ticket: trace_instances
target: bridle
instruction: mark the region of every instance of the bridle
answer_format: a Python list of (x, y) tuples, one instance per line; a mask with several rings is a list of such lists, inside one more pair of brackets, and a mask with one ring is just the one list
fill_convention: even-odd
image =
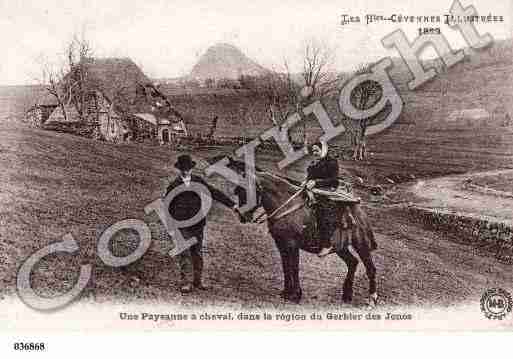
[[(259, 182), (255, 181), (256, 191), (256, 205), (252, 208), (248, 210), (243, 214), (239, 213), (240, 218), (244, 222), (255, 223), (255, 219), (250, 219), (252, 220), (247, 221), (246, 217), (253, 217), (254, 212), (258, 209), (262, 207), (262, 196), (263, 192), (262, 187), (257, 183)], [(243, 187), (239, 186), (237, 188), (237, 194), (239, 198), (239, 202), (241, 197), (240, 192), (241, 190), (244, 191), (244, 199), (245, 203), (243, 204), (247, 203), (247, 192)], [(262, 217), (260, 215), (258, 218)]]
[[(302, 187), (290, 197), (270, 214), (268, 216), (265, 211), (256, 217), (251, 220), (250, 223), (262, 224), (266, 221), (273, 220), (277, 220), (286, 216), (304, 207), (304, 203), (300, 203), (296, 204), (290, 208), (285, 211), (280, 213), (292, 200), (296, 198), (306, 190), (306, 187)], [(248, 212), (252, 216), (255, 211), (259, 208), (263, 207), (262, 205), (263, 189), (259, 183), (255, 180), (257, 199), (257, 203), (255, 207)], [(267, 215), (266, 219), (263, 217)]]
[[(277, 220), (286, 216), (304, 207), (304, 203), (300, 203), (296, 204), (282, 213), (280, 213), (292, 200), (296, 198), (302, 193), (306, 190), (306, 187), (300, 187), (300, 189), (290, 197), (282, 204), (270, 214), (266, 218), (262, 218), (267, 214), (265, 211), (256, 217), (247, 222), (252, 223), (260, 224), (266, 221), (273, 220)], [(246, 223), (247, 219), (245, 218), (250, 216), (253, 217), (254, 212), (259, 208), (263, 207), (262, 202), (262, 198), (265, 193), (257, 178), (255, 178), (256, 194), (256, 204), (254, 207), (243, 214), (239, 213), (242, 222)], [(275, 178), (281, 180), (285, 180), (270, 173), (267, 173), (271, 176)], [(238, 186), (238, 189), (246, 191), (242, 186)], [(245, 199), (247, 202), (247, 192), (245, 195)], [(235, 161), (231, 160), (232, 163), (238, 163)], [(241, 196), (239, 191), (239, 202)]]
[(260, 224), (266, 221), (273, 220), (277, 220), (286, 216), (304, 207), (304, 203), (300, 203), (296, 204), (282, 213), (279, 213), (282, 209), (286, 207), (291, 201), (299, 196), (307, 188), (301, 187), (302, 188), (290, 197), (281, 205), (270, 214), (264, 219), (260, 219), (266, 214), (265, 212), (261, 214), (255, 219), (251, 222), (254, 223)]

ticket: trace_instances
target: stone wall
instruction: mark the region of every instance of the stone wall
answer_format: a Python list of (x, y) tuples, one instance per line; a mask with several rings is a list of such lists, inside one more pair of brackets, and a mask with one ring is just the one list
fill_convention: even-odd
[(476, 242), (505, 245), (513, 248), (513, 226), (490, 218), (476, 218), (464, 215), (460, 213), (456, 213), (445, 210), (426, 208), (411, 205), (400, 209), (399, 210), (414, 222), (419, 223), (430, 229), (447, 232), (460, 236), (460, 239), (466, 242)]
[(24, 122), (28, 124), (32, 127), (39, 128), (43, 123), (43, 117), (42, 110), (40, 107), (36, 106), (31, 109), (27, 112), (26, 116), (23, 120)]

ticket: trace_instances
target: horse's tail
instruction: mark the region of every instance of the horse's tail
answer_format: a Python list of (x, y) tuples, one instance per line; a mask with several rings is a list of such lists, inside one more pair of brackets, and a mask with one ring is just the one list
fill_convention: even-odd
[(365, 246), (371, 251), (376, 250), (378, 247), (375, 236), (367, 216), (359, 204), (353, 203), (345, 205), (342, 209), (341, 221), (339, 231), (340, 229), (340, 239), (343, 244), (351, 244), (358, 247)]
[(371, 251), (376, 250), (378, 247), (374, 233), (374, 232), (366, 214), (361, 207), (360, 204), (356, 204), (351, 207), (352, 211), (354, 215), (359, 223), (359, 226), (363, 236), (362, 240), (368, 244)]

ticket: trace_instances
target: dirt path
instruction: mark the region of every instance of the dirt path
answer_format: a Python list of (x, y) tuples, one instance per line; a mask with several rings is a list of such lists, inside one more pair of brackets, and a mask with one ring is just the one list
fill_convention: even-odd
[[(282, 274), (279, 256), (265, 225), (239, 225), (227, 210), (216, 208), (209, 223), (205, 251), (206, 266), (205, 271), (206, 282), (213, 288), (208, 292), (200, 292), (187, 296), (180, 295), (177, 290), (179, 283), (175, 264), (170, 259), (155, 252), (151, 252), (135, 265), (128, 268), (117, 275), (111, 269), (99, 268), (96, 272), (97, 281), (90, 291), (98, 301), (107, 301), (114, 296), (125, 303), (141, 299), (189, 305), (239, 305), (243, 307), (295, 307), (282, 302), (278, 295), (282, 287)], [(469, 301), (478, 301), (484, 291), (494, 286), (512, 290), (513, 272), (510, 265), (498, 263), (492, 256), (476, 252), (474, 247), (448, 240), (446, 235), (421, 228), (385, 210), (368, 208), (369, 213), (376, 230), (379, 249), (373, 253), (378, 273), (378, 289), (383, 306), (410, 305), (421, 307), (440, 306), (450, 306)], [(301, 252), (301, 279), (304, 297), (300, 307), (309, 308), (322, 308), (339, 307), (341, 303), (341, 286), (347, 269), (344, 264), (335, 254), (323, 260), (314, 255)], [(368, 281), (363, 267), (360, 263), (356, 276), (354, 306), (359, 307), (365, 305), (368, 288)], [(138, 278), (135, 290), (131, 282), (131, 278)]]
[[(478, 179), (482, 177), (488, 176), (509, 175), (513, 174), (513, 169), (505, 169), (467, 174), (454, 176), (443, 177), (431, 180), (420, 180), (415, 184), (407, 187), (406, 191), (412, 193), (416, 198), (415, 202), (425, 207), (449, 209), (470, 216), (488, 217), (513, 225), (513, 194), (501, 191), (471, 185), (473, 179)], [(465, 186), (464, 182), (470, 180), (470, 185)]]

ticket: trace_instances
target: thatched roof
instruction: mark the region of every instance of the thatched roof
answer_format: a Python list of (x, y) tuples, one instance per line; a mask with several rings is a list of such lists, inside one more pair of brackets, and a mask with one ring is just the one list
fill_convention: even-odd
[[(167, 118), (173, 120), (178, 120), (183, 119), (180, 113), (173, 108), (165, 96), (153, 85), (151, 81), (133, 61), (129, 58), (89, 58), (82, 63), (85, 75), (85, 86), (89, 92), (98, 91), (102, 93), (110, 103), (114, 103), (114, 108), (117, 113), (127, 115), (139, 113), (152, 114), (158, 118)], [(40, 105), (47, 104), (52, 104), (56, 105), (56, 101), (54, 97), (48, 94), (40, 100)], [(64, 78), (62, 82), (63, 86), (68, 86), (73, 83), (72, 73), (68, 73)], [(159, 107), (154, 105), (158, 102), (164, 106)], [(63, 100), (68, 103), (68, 98)]]
[(35, 106), (58, 106), (56, 98), (52, 95), (45, 91), (45, 93), (41, 96), (40, 96), (36, 102)]
[[(136, 95), (136, 90), (137, 84), (149, 84), (152, 82), (130, 58), (90, 58), (82, 62), (85, 68), (86, 78), (86, 85), (88, 89), (92, 91), (97, 90), (101, 91), (110, 101), (122, 94), (128, 102), (134, 102)], [(43, 105), (57, 104), (55, 97), (47, 93), (43, 97), (38, 100), (38, 104)], [(69, 72), (60, 83), (65, 85), (72, 82), (72, 76)]]
[[(90, 86), (100, 91), (106, 96), (109, 101), (114, 103), (114, 107), (117, 113), (132, 114), (141, 113), (154, 115), (157, 119), (167, 118), (175, 121), (182, 119), (182, 115), (174, 109), (163, 94), (153, 85), (151, 81), (131, 59), (127, 58), (105, 58), (101, 59), (90, 59), (87, 63), (87, 76), (90, 81)], [(158, 108), (154, 104), (158, 102), (164, 106)], [(170, 106), (165, 106), (167, 102)]]
[[(83, 61), (81, 66), (84, 68), (86, 86), (90, 91), (99, 90), (110, 100), (115, 100), (119, 97), (123, 97), (123, 99), (131, 103), (136, 99), (137, 84), (151, 84), (151, 81), (131, 59), (127, 58), (90, 58)], [(68, 73), (63, 80), (64, 84), (72, 81), (72, 74)]]

